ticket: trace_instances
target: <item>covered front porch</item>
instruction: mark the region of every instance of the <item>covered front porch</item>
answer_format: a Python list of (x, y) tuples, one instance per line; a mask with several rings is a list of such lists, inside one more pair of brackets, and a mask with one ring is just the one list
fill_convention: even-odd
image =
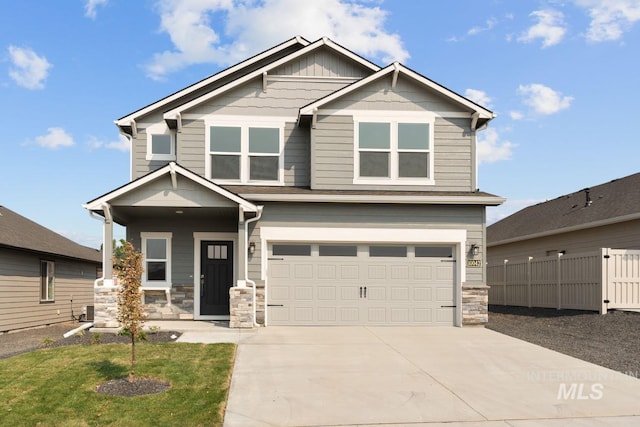
[(174, 163), (171, 163), (143, 177), (89, 202), (85, 206), (93, 216), (98, 216), (103, 224), (103, 277), (95, 282), (95, 325), (102, 327), (117, 327), (117, 279), (113, 273), (113, 223), (126, 226), (126, 237), (143, 255), (142, 293), (148, 319), (169, 320), (230, 320), (230, 327), (253, 327), (256, 319), (256, 283), (247, 279), (247, 263), (252, 254), (247, 238), (249, 225), (261, 217), (262, 208)]

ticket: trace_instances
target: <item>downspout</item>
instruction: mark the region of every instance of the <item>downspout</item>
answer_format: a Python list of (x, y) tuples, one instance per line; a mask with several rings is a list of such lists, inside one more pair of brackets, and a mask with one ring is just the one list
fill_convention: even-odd
[[(244, 266), (245, 272), (245, 281), (251, 284), (253, 288), (253, 298), (252, 302), (253, 310), (253, 327), (260, 327), (256, 320), (257, 314), (257, 287), (255, 282), (248, 277), (248, 259), (247, 259)], [(257, 206), (257, 215), (253, 218), (249, 219), (245, 221), (245, 248), (246, 250), (249, 246), (248, 242), (249, 238), (249, 225), (250, 223), (258, 221), (262, 216), (264, 206)], [(266, 298), (265, 300), (265, 311), (266, 309)]]
[[(102, 276), (94, 281), (94, 287), (98, 287), (98, 282), (104, 284), (107, 276), (112, 277), (112, 267), (107, 268), (107, 262), (110, 262), (110, 256), (112, 255), (113, 249), (111, 242), (113, 238), (113, 235), (110, 236), (111, 241), (107, 242), (105, 241), (107, 237), (105, 232), (103, 231), (103, 260)], [(113, 223), (113, 219), (110, 207), (108, 203), (104, 203), (102, 207), (105, 217), (101, 218), (92, 211), (89, 211), (90, 217), (103, 222), (103, 230), (105, 229), (107, 223)]]

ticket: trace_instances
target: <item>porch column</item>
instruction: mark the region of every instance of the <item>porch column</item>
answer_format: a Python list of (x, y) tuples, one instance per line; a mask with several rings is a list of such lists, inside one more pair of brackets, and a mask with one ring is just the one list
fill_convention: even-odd
[(247, 264), (247, 250), (246, 245), (247, 237), (246, 233), (247, 233), (244, 210), (242, 206), (239, 206), (238, 235), (238, 241), (237, 258), (238, 262), (237, 283), (237, 287), (245, 287)]
[(112, 258), (113, 254), (113, 220), (109, 204), (108, 206), (106, 203), (103, 207), (104, 216), (103, 233), (103, 268), (104, 286), (113, 286), (113, 262)]

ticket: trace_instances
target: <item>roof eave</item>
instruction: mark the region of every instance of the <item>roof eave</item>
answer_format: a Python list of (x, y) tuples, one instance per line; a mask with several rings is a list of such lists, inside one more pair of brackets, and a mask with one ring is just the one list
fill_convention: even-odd
[(487, 247), (492, 247), (529, 240), (539, 238), (545, 237), (597, 227), (609, 225), (640, 219), (640, 212), (627, 215), (595, 221), (587, 223), (535, 233), (515, 237), (492, 242), (487, 242)]
[(366, 203), (375, 204), (379, 203), (402, 204), (436, 204), (459, 205), (474, 205), (497, 206), (505, 202), (505, 198), (494, 196), (418, 196), (396, 195), (374, 196), (365, 194), (359, 195), (296, 194), (279, 194), (239, 193), (242, 197), (252, 201), (292, 202), (325, 203)]

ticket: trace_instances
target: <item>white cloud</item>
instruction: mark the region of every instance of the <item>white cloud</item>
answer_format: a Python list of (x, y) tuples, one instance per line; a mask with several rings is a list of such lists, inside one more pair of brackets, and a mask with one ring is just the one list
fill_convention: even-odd
[[(388, 32), (384, 27), (387, 12), (365, 0), (356, 1), (332, 0), (305, 2), (297, 0), (266, 0), (262, 2), (222, 0), (159, 0), (157, 4), (161, 19), (160, 30), (169, 34), (174, 49), (155, 54), (145, 68), (149, 77), (160, 80), (168, 74), (194, 64), (212, 63), (220, 65), (227, 65), (246, 58), (259, 51), (275, 45), (298, 34), (311, 40), (325, 36), (365, 56), (382, 59), (386, 63), (397, 60), (402, 62), (409, 58), (408, 52), (404, 49), (399, 35)], [(223, 22), (216, 27), (211, 22), (214, 17), (216, 22)]]
[(487, 95), (484, 91), (469, 88), (465, 90), (465, 97), (482, 106), (489, 108), (491, 107), (492, 98)]
[(62, 147), (69, 147), (74, 145), (74, 142), (72, 136), (68, 134), (65, 130), (59, 127), (52, 127), (47, 129), (48, 134), (41, 136), (36, 137), (35, 140), (36, 144), (46, 148), (56, 149)]
[(502, 141), (496, 129), (492, 128), (488, 128), (478, 134), (477, 147), (478, 164), (489, 163), (493, 163), (498, 161), (511, 159), (513, 150), (517, 145), (508, 141)]
[(491, 30), (499, 21), (496, 18), (492, 17), (491, 18), (485, 21), (485, 25), (483, 26), (475, 26), (470, 29), (467, 31), (467, 35), (473, 36), (479, 34), (479, 33)]
[(512, 120), (522, 120), (524, 117), (523, 113), (519, 111), (510, 111), (509, 114)]
[(97, 11), (96, 10), (98, 6), (103, 6), (107, 4), (108, 0), (85, 0), (85, 16), (89, 18), (94, 19), (96, 18)]
[(20, 86), (29, 89), (44, 89), (44, 80), (47, 78), (49, 70), (52, 66), (44, 56), (39, 56), (31, 48), (21, 48), (11, 45), (8, 49), (13, 68), (9, 70), (9, 76)]
[(525, 208), (545, 201), (540, 199), (507, 199), (507, 201), (501, 205), (496, 207), (487, 207), (487, 225), (490, 225), (503, 219)]
[(536, 24), (532, 26), (526, 31), (518, 37), (518, 41), (523, 42), (532, 42), (537, 39), (541, 39), (543, 48), (549, 47), (557, 44), (561, 42), (566, 32), (563, 12), (552, 9), (533, 11), (530, 16), (537, 20)]
[(103, 148), (112, 149), (124, 152), (127, 152), (131, 150), (131, 146), (129, 140), (120, 134), (118, 141), (108, 141), (102, 140), (94, 136), (89, 136), (86, 144), (91, 150)]
[(563, 96), (562, 93), (556, 91), (542, 84), (534, 83), (535, 84), (524, 85), (520, 85), (517, 91), (520, 95), (524, 97), (523, 102), (534, 110), (537, 114), (548, 115), (553, 114), (569, 107), (574, 98), (570, 96)]
[(585, 35), (587, 41), (596, 42), (611, 41), (620, 39), (625, 31), (627, 31), (638, 21), (640, 21), (640, 1), (636, 0), (574, 0), (575, 4), (587, 10), (591, 18), (589, 28)]

